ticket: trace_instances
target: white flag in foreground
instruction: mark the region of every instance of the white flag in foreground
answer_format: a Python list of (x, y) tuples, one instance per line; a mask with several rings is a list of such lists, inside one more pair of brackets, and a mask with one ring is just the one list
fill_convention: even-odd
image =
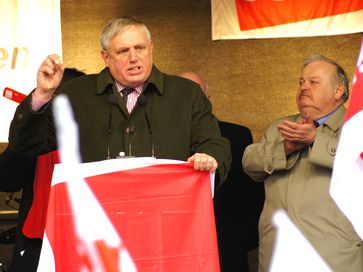
[(363, 200), (363, 111), (363, 40), (358, 60), (356, 72), (353, 81), (352, 93), (339, 142), (336, 157), (334, 163), (333, 174), (331, 182), (330, 192), (333, 198), (339, 207), (352, 223), (359, 236), (363, 239), (363, 218), (362, 214)]
[(303, 272), (312, 271), (327, 272), (331, 270), (312, 246), (294, 224), (293, 224), (284, 211), (280, 210), (274, 214), (273, 221), (277, 228), (277, 234), (273, 257), (272, 260), (270, 270), (272, 272)]
[[(121, 239), (91, 190), (83, 178), (79, 176), (77, 170), (80, 160), (78, 141), (78, 131), (77, 126), (72, 117), (71, 108), (69, 103), (65, 96), (60, 96), (55, 99), (55, 118), (58, 135), (58, 144), (62, 161), (68, 182), (67, 185), (71, 205), (73, 210), (75, 231), (77, 235), (77, 242), (76, 246), (81, 265), (81, 271), (123, 271), (132, 272), (137, 271), (136, 267)], [(38, 271), (50, 271), (50, 267), (55, 267), (53, 258), (41, 256)], [(45, 245), (49, 245), (48, 241), (44, 241)], [(43, 240), (47, 239), (46, 235)], [(49, 265), (45, 264), (50, 261)]]

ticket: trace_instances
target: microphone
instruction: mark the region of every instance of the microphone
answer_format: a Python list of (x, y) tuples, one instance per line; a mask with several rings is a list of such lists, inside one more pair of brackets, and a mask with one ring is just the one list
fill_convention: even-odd
[[(118, 105), (118, 100), (117, 95), (112, 94), (112, 85), (110, 85), (106, 88), (109, 88), (109, 94), (107, 98), (107, 102), (109, 103), (110, 107), (108, 123), (107, 134), (107, 159), (111, 159), (110, 148), (110, 143), (112, 128), (112, 106), (114, 105)], [(129, 156), (126, 156), (124, 151), (119, 152), (119, 155), (115, 157), (117, 158), (129, 158), (134, 156), (131, 156), (131, 143), (129, 143)], [(125, 129), (126, 133), (130, 135), (133, 135), (135, 131), (133, 126), (129, 127), (129, 128)], [(125, 150), (125, 142), (124, 135), (122, 132), (122, 150)]]
[(112, 85), (110, 85), (107, 87), (109, 90), (109, 94), (107, 98), (107, 100), (110, 106), (109, 109), (109, 115), (107, 133), (107, 159), (111, 159), (110, 150), (110, 143), (112, 127), (112, 105), (117, 105), (117, 98), (112, 92)]
[(148, 103), (148, 98), (144, 95), (142, 94), (138, 97), (137, 102), (139, 106), (140, 106), (144, 109), (144, 113), (148, 129), (149, 135), (150, 135), (151, 151), (152, 157), (155, 157), (155, 153), (153, 141), (152, 129), (151, 128), (150, 123), (146, 109), (146, 107)]
[(130, 136), (130, 138), (128, 148), (128, 155), (129, 157), (133, 157), (132, 154), (132, 141), (135, 133), (135, 129), (134, 126), (130, 125), (132, 126), (127, 127), (125, 130), (126, 134)]

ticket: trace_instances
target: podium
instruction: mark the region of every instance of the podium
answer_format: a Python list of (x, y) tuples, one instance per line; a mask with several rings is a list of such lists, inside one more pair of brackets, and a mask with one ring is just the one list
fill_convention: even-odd
[[(191, 164), (179, 161), (150, 158), (127, 158), (80, 164), (73, 168), (77, 176), (82, 177), (99, 205), (119, 236), (122, 241), (122, 246), (126, 248), (138, 271), (186, 271), (190, 272), (197, 271), (219, 271), (219, 263), (212, 195), (212, 182), (215, 176), (205, 171), (195, 171)], [(84, 259), (79, 253), (79, 237), (76, 232), (75, 205), (81, 207), (85, 211), (82, 215), (83, 220), (88, 220), (79, 231), (84, 234), (93, 229), (103, 234), (101, 219), (97, 217), (97, 213), (87, 201), (81, 189), (70, 197), (68, 185), (79, 180), (69, 180), (70, 170), (61, 164), (57, 164), (54, 169), (47, 213), (43, 244), (38, 271), (80, 271), (80, 267), (84, 265)], [(92, 271), (111, 271), (103, 269), (96, 269)], [(123, 262), (122, 258), (117, 261)]]

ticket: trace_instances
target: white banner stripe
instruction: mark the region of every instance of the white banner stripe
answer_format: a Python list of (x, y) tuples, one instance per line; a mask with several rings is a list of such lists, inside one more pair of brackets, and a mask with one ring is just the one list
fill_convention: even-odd
[[(72, 173), (76, 173), (78, 177), (82, 178), (114, 172), (119, 171), (135, 169), (149, 166), (165, 164), (174, 164), (187, 163), (183, 161), (161, 159), (157, 159), (152, 157), (139, 157), (137, 158), (124, 158), (107, 160), (95, 162), (85, 163), (80, 164), (75, 166), (71, 168)], [(54, 169), (53, 176), (52, 186), (60, 182), (66, 181), (69, 174), (67, 168), (62, 164), (56, 164)]]

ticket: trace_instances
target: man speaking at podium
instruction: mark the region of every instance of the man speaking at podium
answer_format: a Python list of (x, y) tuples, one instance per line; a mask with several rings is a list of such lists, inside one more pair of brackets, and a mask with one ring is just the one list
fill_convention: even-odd
[[(218, 171), (218, 176), (222, 181), (230, 166), (230, 149), (228, 140), (221, 136), (216, 118), (212, 113), (212, 105), (201, 91), (196, 91), (199, 86), (187, 80), (160, 72), (153, 62), (153, 44), (150, 33), (145, 25), (133, 17), (121, 17), (111, 20), (105, 27), (100, 38), (102, 49), (101, 54), (106, 66), (100, 73), (80, 77), (61, 86), (60, 93), (66, 94), (70, 100), (79, 129), (80, 151), (83, 162), (97, 161), (124, 155), (137, 157), (153, 156), (157, 158), (183, 160), (192, 162), (196, 170), (207, 171)], [(37, 74), (37, 87), (18, 107), (10, 128), (9, 145), (11, 149), (27, 156), (35, 156), (56, 149), (55, 129), (52, 119), (51, 104), (54, 92), (62, 79), (63, 65), (59, 55), (50, 55), (42, 63)]]
[[(198, 90), (199, 86), (190, 81), (177, 76), (173, 76), (162, 73), (153, 64), (153, 45), (149, 31), (145, 25), (133, 17), (120, 17), (112, 20), (105, 27), (100, 38), (102, 49), (101, 54), (106, 66), (100, 73), (82, 76), (58, 86), (62, 79), (64, 67), (59, 56), (55, 55), (48, 56), (41, 65), (37, 74), (37, 85), (33, 92), (18, 106), (10, 128), (9, 139), (9, 148), (18, 155), (25, 158), (33, 158), (57, 149), (56, 135), (52, 111), (52, 103), (55, 90), (59, 87), (59, 92), (67, 95), (73, 108), (74, 116), (79, 128), (80, 150), (82, 162), (98, 161), (122, 156), (145, 157), (151, 156), (162, 159), (172, 159), (192, 162), (196, 170), (213, 172), (218, 170), (217, 180), (222, 182), (229, 168), (231, 158), (229, 141), (221, 136), (216, 118), (212, 113), (212, 105), (202, 92)], [(22, 255), (22, 259), (26, 260), (28, 252)], [(32, 258), (40, 258), (36, 253)]]

